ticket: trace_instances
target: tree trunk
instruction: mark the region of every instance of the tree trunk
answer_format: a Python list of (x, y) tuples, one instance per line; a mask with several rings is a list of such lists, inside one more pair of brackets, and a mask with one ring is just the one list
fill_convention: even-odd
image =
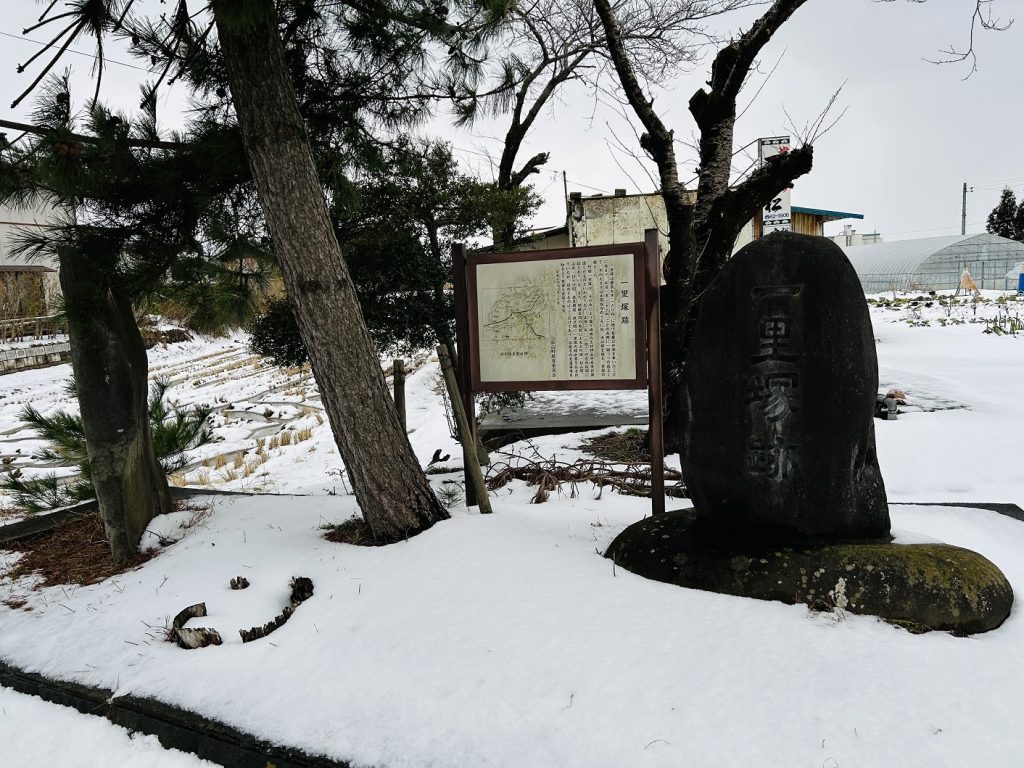
[(337, 445), (349, 471), (353, 489), (365, 519), (377, 542), (396, 541), (417, 533), (450, 516), (436, 498), (400, 424), (378, 358), (361, 313), (354, 286), (332, 228), (303, 123), (286, 66), (273, 0), (215, 0), (212, 5), (243, 142), (288, 291)]
[(171, 511), (172, 505), (166, 477), (154, 454), (148, 411), (148, 362), (145, 347), (130, 303), (121, 288), (110, 284), (85, 254), (73, 248), (60, 252), (60, 283), (64, 295), (71, 348), (71, 357), (91, 473), (99, 507), (114, 561), (121, 562), (136, 554), (140, 537), (153, 516)]

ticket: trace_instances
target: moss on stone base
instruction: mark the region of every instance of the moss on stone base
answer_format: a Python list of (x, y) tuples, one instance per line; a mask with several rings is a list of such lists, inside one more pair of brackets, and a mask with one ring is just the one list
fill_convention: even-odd
[(972, 634), (997, 628), (1009, 614), (1013, 599), (1012, 589), (999, 568), (978, 553), (946, 544), (840, 543), (739, 553), (703, 545), (694, 532), (694, 514), (689, 509), (646, 519), (629, 527), (613, 541), (606, 555), (618, 565), (637, 574), (660, 581), (727, 594), (793, 603), (803, 603), (818, 609), (842, 608), (851, 612), (873, 615), (904, 625)]

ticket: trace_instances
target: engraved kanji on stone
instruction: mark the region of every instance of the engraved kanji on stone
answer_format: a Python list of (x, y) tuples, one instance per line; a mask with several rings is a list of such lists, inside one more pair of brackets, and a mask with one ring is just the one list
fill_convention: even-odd
[(780, 437), (771, 442), (753, 438), (749, 440), (746, 455), (746, 468), (751, 474), (778, 481), (788, 479), (792, 473), (795, 465), (795, 452), (799, 445), (784, 442)]
[(799, 395), (798, 376), (796, 372), (778, 373), (752, 376), (746, 381), (747, 391), (746, 403), (756, 408), (760, 416), (770, 423), (782, 422), (791, 412), (799, 410)]

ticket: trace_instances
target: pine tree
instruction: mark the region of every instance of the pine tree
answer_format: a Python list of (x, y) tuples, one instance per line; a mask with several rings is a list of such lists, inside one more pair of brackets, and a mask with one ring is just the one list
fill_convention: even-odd
[(1024, 212), (1018, 206), (1015, 194), (1009, 187), (1005, 187), (1002, 191), (1000, 199), (998, 203), (988, 216), (986, 227), (987, 232), (1011, 239), (1021, 239), (1022, 234), (1019, 224), (1024, 223)]
[(147, 524), (155, 515), (171, 511), (169, 488), (155, 448), (150, 416), (147, 354), (136, 320), (136, 308), (154, 293), (177, 289), (170, 275), (178, 265), (220, 264), (224, 239), (236, 245), (245, 241), (245, 232), (216, 225), (217, 214), (243, 191), (248, 182), (237, 133), (200, 120), (183, 142), (166, 142), (158, 137), (152, 110), (134, 120), (111, 112), (93, 100), (83, 116), (72, 115), (67, 77), (46, 81), (25, 137), (0, 151), (0, 201), (17, 204), (45, 200), (64, 214), (64, 223), (21, 235), (19, 249), (29, 255), (57, 255), (71, 346), (71, 357), (92, 484), (115, 562), (131, 557)]
[(145, 103), (156, 104), (155, 89), (168, 75), (188, 82), (207, 103), (200, 107), (219, 120), (236, 119), (267, 227), (336, 440), (350, 473), (357, 500), (374, 537), (381, 542), (401, 540), (449, 516), (435, 497), (399, 423), (344, 260), (325, 207), (323, 182), (344, 171), (344, 158), (366, 141), (371, 122), (393, 128), (412, 112), (422, 114), (437, 83), (428, 83), (431, 59), (440, 44), (449, 51), (441, 65), (448, 78), (475, 76), (484, 46), (506, 10), (504, 0), (465, 0), (444, 4), (428, 0), (350, 5), (297, 0), (215, 0), (206, 6), (209, 15), (191, 13), (186, 0), (177, 0), (173, 12), (150, 24), (139, 20), (131, 2), (99, 0), (88, 3), (65, 2), (68, 13), (52, 15), (51, 21), (74, 15), (67, 42), (82, 34), (95, 34), (98, 42), (109, 33), (129, 38), (134, 51), (161, 68), (160, 79), (147, 90)]
[(1013, 221), (1013, 230), (1012, 239), (1022, 242), (1024, 242), (1024, 198), (1022, 198), (1016, 210)]

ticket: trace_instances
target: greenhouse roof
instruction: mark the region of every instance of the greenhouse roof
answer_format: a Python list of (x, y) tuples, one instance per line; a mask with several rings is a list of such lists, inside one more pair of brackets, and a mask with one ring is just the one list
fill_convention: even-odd
[(861, 275), (891, 274), (896, 275), (913, 273), (930, 258), (951, 247), (958, 246), (957, 250), (962, 252), (965, 247), (977, 247), (981, 250), (994, 244), (1013, 243), (1020, 246), (1024, 254), (1024, 245), (995, 235), (986, 234), (961, 235), (933, 237), (856, 246), (840, 246), (856, 270)]

